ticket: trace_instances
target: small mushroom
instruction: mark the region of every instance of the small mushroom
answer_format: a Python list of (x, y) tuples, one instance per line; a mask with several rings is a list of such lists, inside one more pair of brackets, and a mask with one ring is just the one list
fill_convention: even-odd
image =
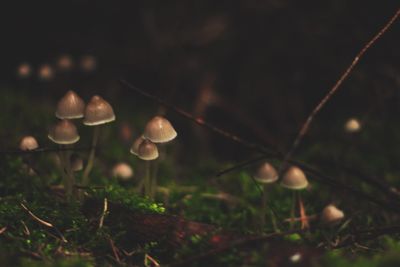
[(71, 56), (64, 54), (66, 55), (62, 55), (58, 58), (57, 63), (58, 68), (62, 71), (70, 71), (73, 67), (74, 64), (72, 59)]
[(49, 130), (48, 138), (55, 143), (60, 145), (61, 149), (60, 153), (60, 157), (63, 169), (62, 173), (64, 177), (64, 183), (66, 191), (67, 197), (70, 198), (73, 192), (73, 187), (75, 183), (74, 175), (71, 168), (70, 157), (70, 151), (66, 150), (67, 145), (71, 145), (79, 141), (80, 137), (77, 131), (76, 127), (71, 121), (67, 120), (61, 120)]
[(89, 174), (93, 166), (95, 155), (95, 150), (97, 145), (99, 134), (100, 129), (100, 125), (112, 122), (116, 119), (112, 106), (105, 100), (101, 97), (95, 94), (87, 105), (85, 109), (83, 124), (90, 126), (94, 126), (94, 130), (93, 134), (92, 145), (89, 155), (88, 162), (85, 168), (82, 178), (82, 183), (85, 187), (89, 182)]
[(146, 124), (144, 132), (144, 138), (148, 139), (154, 143), (165, 143), (170, 141), (176, 138), (177, 134), (175, 130), (171, 124), (168, 120), (160, 116), (156, 116), (153, 118)]
[(27, 78), (32, 74), (32, 70), (31, 66), (27, 63), (23, 63), (18, 66), (17, 73), (18, 77), (23, 79)]
[(334, 225), (341, 221), (344, 217), (345, 216), (343, 211), (337, 208), (335, 205), (331, 204), (324, 208), (321, 214), (321, 222), (328, 225)]
[(32, 136), (24, 136), (21, 140), (19, 144), (19, 148), (23, 151), (35, 150), (36, 149), (39, 147), (37, 140)]
[(38, 72), (38, 76), (40, 80), (47, 81), (51, 80), (53, 78), (54, 74), (53, 68), (48, 64), (44, 64), (40, 66)]
[(81, 118), (84, 116), (85, 104), (81, 97), (78, 96), (74, 91), (70, 90), (60, 99), (58, 103), (56, 112), (55, 114), (57, 118), (62, 119), (76, 119)]
[(265, 161), (258, 169), (254, 177), (255, 180), (263, 185), (262, 209), (261, 222), (262, 229), (264, 227), (266, 222), (265, 220), (267, 212), (267, 193), (268, 185), (277, 181), (278, 179), (278, 174), (276, 170), (270, 163), (266, 162)]
[(308, 181), (303, 171), (299, 168), (295, 166), (291, 166), (285, 173), (280, 184), (284, 187), (293, 190), (293, 194), (291, 214), (291, 227), (292, 229), (295, 215), (295, 211), (296, 197), (298, 199), (300, 210), (302, 229), (310, 227), (309, 225), (304, 206), (301, 196), (299, 191), (305, 189), (308, 185)]
[(114, 166), (112, 170), (112, 176), (120, 179), (125, 181), (128, 180), (133, 177), (134, 172), (130, 165), (129, 165), (126, 163), (122, 162), (115, 165)]
[(141, 159), (146, 161), (145, 172), (144, 185), (145, 191), (145, 195), (148, 196), (152, 197), (152, 195), (155, 189), (154, 186), (154, 180), (153, 183), (150, 174), (150, 161), (153, 160), (157, 159), (159, 155), (157, 147), (154, 143), (149, 140), (145, 139), (139, 146), (138, 151), (138, 157)]
[(361, 129), (361, 124), (358, 119), (354, 118), (350, 118), (346, 123), (345, 125), (345, 129), (348, 133), (352, 133), (359, 132)]

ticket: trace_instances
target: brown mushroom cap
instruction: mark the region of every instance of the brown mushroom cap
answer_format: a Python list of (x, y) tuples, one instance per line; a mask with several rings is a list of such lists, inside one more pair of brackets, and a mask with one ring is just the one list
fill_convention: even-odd
[(143, 160), (153, 160), (157, 158), (158, 158), (159, 155), (157, 147), (154, 143), (149, 140), (145, 139), (139, 146), (138, 153), (138, 157)]
[(278, 174), (276, 170), (270, 163), (266, 162), (265, 163), (261, 165), (254, 176), (255, 180), (261, 183), (267, 184), (268, 183), (273, 183), (277, 181), (278, 179)]
[(145, 127), (144, 133), (144, 137), (149, 140), (155, 143), (163, 143), (168, 142), (174, 139), (177, 135), (176, 131), (168, 120), (160, 116), (155, 116), (154, 118), (149, 121)]
[(336, 207), (335, 205), (331, 204), (324, 208), (321, 214), (321, 221), (326, 224), (335, 224), (342, 220), (344, 217), (344, 212)]
[(32, 136), (26, 136), (22, 138), (19, 145), (19, 148), (24, 151), (33, 150), (38, 148), (39, 146), (37, 140)]
[(79, 171), (81, 171), (83, 168), (83, 160), (80, 156), (76, 154), (72, 154), (70, 158), (70, 161), (71, 169), (76, 172)]
[(141, 136), (137, 138), (133, 143), (130, 150), (130, 153), (137, 156), (138, 154), (140, 144), (146, 139), (142, 136)]
[(308, 185), (308, 181), (303, 171), (299, 168), (295, 166), (292, 166), (287, 170), (282, 179), (281, 184), (284, 187), (294, 190), (300, 190), (305, 189)]
[(71, 121), (67, 120), (61, 120), (55, 125), (50, 129), (48, 136), (49, 139), (55, 143), (60, 144), (71, 144), (75, 143), (79, 141), (80, 137), (78, 134), (76, 127)]
[(90, 101), (87, 105), (85, 111), (83, 124), (90, 126), (93, 126), (108, 123), (115, 120), (115, 115), (112, 106), (105, 100), (101, 97), (97, 95), (96, 95), (92, 97)]
[(83, 100), (73, 91), (69, 90), (60, 100), (58, 103), (56, 112), (55, 114), (57, 118), (64, 119), (74, 119), (81, 118), (84, 116), (85, 104)]

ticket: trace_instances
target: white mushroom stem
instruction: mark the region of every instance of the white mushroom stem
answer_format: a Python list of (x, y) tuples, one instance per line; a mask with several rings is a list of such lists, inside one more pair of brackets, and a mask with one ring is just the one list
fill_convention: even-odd
[(145, 164), (145, 175), (144, 179), (145, 195), (150, 197), (151, 191), (151, 184), (150, 167), (150, 161), (147, 160)]
[(290, 229), (292, 230), (294, 226), (295, 211), (296, 207), (297, 197), (297, 191), (293, 191), (292, 196), (292, 204), (290, 216)]
[(94, 126), (93, 138), (92, 140), (91, 149), (89, 154), (88, 161), (83, 173), (82, 180), (82, 184), (83, 186), (87, 186), (89, 183), (89, 175), (94, 163), (96, 149), (98, 141), (100, 130), (100, 126)]
[(61, 146), (62, 152), (61, 150), (60, 156), (62, 168), (62, 172), (64, 183), (67, 198), (71, 198), (73, 195), (73, 187), (75, 183), (75, 178), (71, 168), (70, 159), (70, 151), (66, 150), (67, 146)]

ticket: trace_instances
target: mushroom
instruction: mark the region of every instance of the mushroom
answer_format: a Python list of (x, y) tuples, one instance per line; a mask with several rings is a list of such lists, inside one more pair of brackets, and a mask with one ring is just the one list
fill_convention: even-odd
[[(147, 139), (154, 143), (160, 143), (160, 152), (161, 156), (160, 159), (163, 158), (164, 153), (165, 149), (162, 144), (171, 141), (177, 137), (177, 133), (170, 122), (165, 118), (161, 116), (155, 116), (146, 124), (143, 136)], [(157, 185), (157, 178), (158, 160), (153, 165), (153, 174), (151, 178), (151, 184), (150, 197), (154, 197), (156, 191)]]
[(69, 55), (65, 54), (63, 55), (62, 55), (58, 58), (57, 63), (58, 68), (62, 71), (70, 71), (72, 69), (74, 64), (72, 59)]
[(267, 211), (267, 193), (268, 185), (277, 181), (278, 179), (278, 174), (276, 170), (270, 163), (266, 162), (265, 161), (258, 169), (254, 177), (255, 180), (263, 185), (262, 209), (261, 223), (262, 227), (262, 229), (265, 225), (265, 219)]
[(70, 162), (72, 171), (77, 172), (82, 170), (83, 168), (83, 161), (81, 157), (77, 154), (72, 154), (70, 157)]
[(345, 130), (349, 133), (353, 133), (358, 132), (361, 130), (361, 123), (355, 118), (351, 118), (346, 122), (345, 126)]
[(331, 204), (324, 208), (321, 214), (321, 222), (328, 225), (334, 225), (341, 221), (344, 217), (345, 216), (343, 211), (337, 208), (335, 205)]
[(114, 166), (112, 170), (112, 176), (120, 179), (124, 181), (128, 180), (133, 177), (134, 172), (130, 165), (126, 164), (128, 163), (121, 162), (115, 165)]
[(165, 143), (170, 141), (176, 138), (177, 134), (175, 130), (172, 126), (170, 122), (166, 119), (160, 116), (156, 116), (153, 118), (146, 124), (143, 137), (155, 143)]
[(23, 151), (35, 150), (36, 149), (39, 147), (37, 140), (32, 136), (24, 136), (21, 140), (19, 146), (19, 148)]
[(64, 183), (66, 191), (68, 198), (72, 196), (73, 191), (73, 187), (75, 183), (75, 179), (71, 168), (70, 157), (70, 152), (66, 148), (70, 145), (75, 143), (79, 141), (80, 137), (78, 134), (76, 127), (71, 121), (67, 120), (61, 120), (49, 130), (48, 138), (53, 142), (60, 145), (61, 149), (60, 153), (60, 157), (63, 168)]
[(145, 139), (146, 140), (143, 140), (139, 146), (138, 151), (138, 157), (143, 160), (146, 161), (145, 172), (144, 182), (145, 194), (147, 196), (152, 197), (153, 191), (153, 187), (152, 189), (153, 184), (151, 180), (150, 171), (150, 161), (157, 159), (159, 157), (159, 153), (157, 147), (154, 143), (149, 140)]
[(85, 72), (92, 72), (96, 69), (97, 65), (97, 63), (95, 57), (90, 55), (86, 55), (82, 57), (80, 63), (81, 69)]
[(101, 97), (95, 94), (87, 105), (85, 109), (83, 124), (90, 126), (94, 126), (94, 130), (91, 149), (90, 152), (87, 164), (82, 177), (82, 183), (85, 187), (89, 182), (89, 174), (93, 166), (95, 155), (95, 150), (98, 140), (100, 128), (100, 125), (105, 124), (111, 122), (115, 120), (115, 115), (112, 106), (105, 100)]
[(18, 66), (17, 73), (18, 77), (23, 79), (27, 78), (31, 75), (32, 71), (32, 70), (31, 66), (27, 63), (23, 63)]
[(74, 91), (70, 90), (60, 99), (58, 103), (56, 112), (55, 114), (57, 118), (62, 119), (76, 119), (84, 117), (85, 105), (85, 104), (81, 97), (78, 96)]
[(291, 227), (292, 229), (295, 215), (296, 196), (298, 198), (302, 225), (302, 229), (309, 227), (308, 220), (305, 211), (303, 203), (299, 191), (305, 189), (308, 185), (308, 181), (303, 171), (299, 168), (295, 166), (291, 166), (285, 173), (283, 177), (280, 185), (293, 191), (293, 195), (291, 213)]
[(40, 66), (38, 72), (39, 79), (40, 79), (44, 81), (48, 81), (52, 79), (54, 75), (54, 72), (52, 67), (48, 64), (44, 64)]

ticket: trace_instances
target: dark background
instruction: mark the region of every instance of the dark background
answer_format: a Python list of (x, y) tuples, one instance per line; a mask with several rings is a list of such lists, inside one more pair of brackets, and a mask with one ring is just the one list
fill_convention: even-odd
[[(25, 91), (35, 101), (55, 101), (72, 87), (87, 99), (95, 93), (103, 95), (114, 105), (124, 111), (121, 116), (127, 121), (140, 110), (146, 110), (148, 118), (161, 110), (156, 105), (122, 87), (118, 81), (121, 77), (217, 125), (254, 141), (270, 145), (286, 151), (307, 115), (338, 78), (364, 44), (382, 27), (399, 6), (399, 1), (327, 0), (323, 1), (255, 0), (217, 1), (205, 0), (187, 1), (94, 1), (76, 0), (72, 1), (16, 1), (3, 8), (5, 22), (1, 40), (4, 54), (1, 59), (2, 87)], [(385, 122), (380, 126), (388, 128), (388, 122), (398, 117), (400, 77), (400, 24), (398, 20), (390, 31), (370, 49), (338, 93), (316, 119), (304, 146), (320, 139), (326, 140), (335, 139), (349, 116)], [(34, 68), (43, 63), (54, 64), (61, 54), (68, 54), (77, 62), (83, 55), (93, 55), (99, 64), (95, 73), (82, 75), (78, 70), (68, 74), (56, 75), (55, 79), (46, 83), (31, 77), (28, 84), (16, 78), (16, 69), (21, 62), (29, 62)], [(183, 144), (199, 151), (220, 153), (227, 158), (243, 158), (244, 149), (195, 127), (189, 122), (168, 112), (167, 116), (176, 124)]]

